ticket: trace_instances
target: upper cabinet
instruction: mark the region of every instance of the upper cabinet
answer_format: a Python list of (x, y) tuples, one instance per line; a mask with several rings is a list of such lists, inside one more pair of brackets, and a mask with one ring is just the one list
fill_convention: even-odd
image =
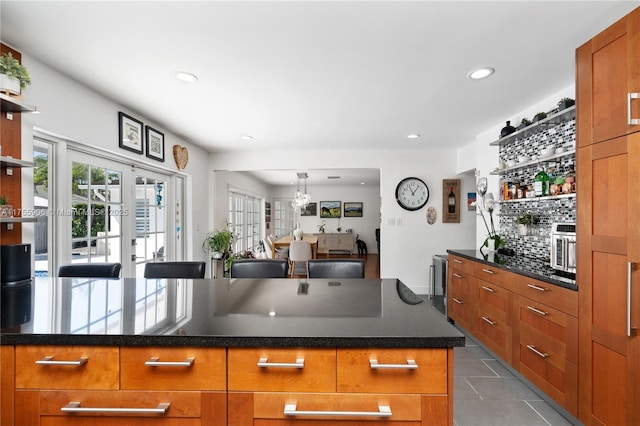
[(577, 49), (576, 55), (577, 77), (577, 107), (580, 112), (578, 126), (579, 146), (584, 146), (612, 139), (616, 137), (640, 131), (640, 13), (637, 9)]

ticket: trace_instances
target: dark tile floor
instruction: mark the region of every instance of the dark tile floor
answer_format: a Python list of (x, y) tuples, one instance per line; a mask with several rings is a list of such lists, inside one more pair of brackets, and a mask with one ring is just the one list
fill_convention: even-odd
[(466, 347), (454, 348), (454, 426), (533, 426), (537, 425), (548, 426), (569, 426), (574, 424), (564, 417), (501, 364), (467, 335)]

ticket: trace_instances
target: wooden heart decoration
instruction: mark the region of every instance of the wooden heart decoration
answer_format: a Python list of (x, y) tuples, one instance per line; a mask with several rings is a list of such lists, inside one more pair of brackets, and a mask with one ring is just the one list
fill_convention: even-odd
[(188, 162), (188, 152), (187, 148), (179, 145), (173, 145), (173, 153), (176, 164), (179, 170), (183, 170), (186, 166)]

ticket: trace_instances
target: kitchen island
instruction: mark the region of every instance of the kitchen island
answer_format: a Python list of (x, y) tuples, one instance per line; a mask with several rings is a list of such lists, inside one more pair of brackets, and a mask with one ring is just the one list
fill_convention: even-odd
[(453, 424), (453, 347), (464, 345), (464, 336), (399, 281), (391, 279), (326, 280), (266, 279), (164, 280), (37, 279), (29, 285), (30, 309), (24, 323), (2, 329), (2, 424), (29, 425), (85, 424), (88, 420), (97, 425), (125, 424), (134, 415), (136, 424), (206, 425), (301, 424), (320, 419), (326, 424), (354, 424), (359, 421), (427, 425)]

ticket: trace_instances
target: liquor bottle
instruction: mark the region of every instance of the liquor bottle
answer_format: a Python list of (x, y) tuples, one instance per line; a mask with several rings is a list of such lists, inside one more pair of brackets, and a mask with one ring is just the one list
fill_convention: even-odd
[(543, 169), (536, 174), (534, 181), (534, 189), (536, 197), (545, 196), (549, 196), (549, 177), (547, 173)]
[(455, 195), (453, 190), (453, 186), (451, 187), (450, 188), (450, 192), (448, 195), (448, 213), (452, 214), (455, 213), (456, 205), (456, 200)]

